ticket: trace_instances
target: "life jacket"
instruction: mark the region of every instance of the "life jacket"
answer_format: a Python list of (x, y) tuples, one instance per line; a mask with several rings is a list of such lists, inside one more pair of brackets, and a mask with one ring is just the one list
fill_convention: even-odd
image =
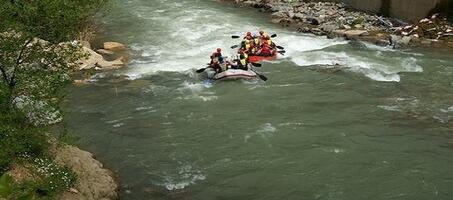
[(239, 62), (238, 64), (244, 67), (246, 67), (247, 63), (248, 55), (244, 53), (242, 54), (240, 54), (239, 57)]
[(252, 45), (250, 41), (251, 40), (246, 40), (245, 43), (245, 49), (248, 50), (252, 47)]
[(262, 46), (261, 50), (261, 54), (270, 55), (272, 54), (271, 50), (269, 46), (265, 44), (265, 45)]
[(246, 66), (247, 64), (246, 58), (242, 59), (241, 58), (240, 62), (242, 66)]
[(268, 39), (267, 42), (270, 47), (272, 44), (272, 40), (270, 39)]
[(254, 41), (255, 45), (262, 45), (260, 44), (261, 42), (259, 38), (255, 38)]

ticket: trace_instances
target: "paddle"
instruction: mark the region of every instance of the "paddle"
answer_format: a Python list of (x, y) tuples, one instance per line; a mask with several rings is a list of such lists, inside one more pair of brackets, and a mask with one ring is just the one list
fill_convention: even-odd
[(240, 46), (238, 45), (234, 45), (229, 48), (234, 49)]
[(255, 67), (262, 67), (262, 64), (258, 63), (250, 63)]
[(261, 74), (260, 74), (257, 72), (252, 68), (250, 68), (250, 70), (256, 73), (260, 78), (261, 79), (264, 81), (267, 81), (269, 79), (267, 77)]
[(196, 70), (196, 73), (201, 73), (205, 71), (208, 67), (204, 68), (203, 68)]
[(277, 37), (277, 34), (273, 34), (269, 37), (273, 38)]
[(276, 46), (276, 48), (283, 50), (285, 48), (281, 46)]
[(285, 55), (283, 54), (287, 52), (283, 50), (281, 51), (276, 51), (282, 55)]

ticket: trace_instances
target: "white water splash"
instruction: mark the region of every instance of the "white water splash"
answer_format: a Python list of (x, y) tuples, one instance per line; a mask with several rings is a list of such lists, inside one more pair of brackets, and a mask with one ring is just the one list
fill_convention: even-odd
[(177, 89), (181, 94), (182, 96), (177, 98), (180, 99), (186, 99), (184, 100), (193, 99), (198, 99), (204, 101), (212, 101), (218, 99), (218, 95), (217, 97), (214, 92), (210, 91), (205, 91), (205, 89), (212, 87), (212, 85), (200, 83), (195, 83), (186, 81), (181, 84), (181, 87)]
[(400, 110), (399, 106), (394, 105), (394, 106), (381, 105), (376, 107), (389, 111), (401, 111), (401, 108)]
[(167, 176), (163, 179), (165, 179), (164, 185), (166, 189), (171, 191), (184, 189), (185, 188), (190, 185), (194, 184), (198, 181), (201, 181), (206, 179), (206, 177), (200, 170), (196, 169), (191, 165), (189, 164), (185, 164), (185, 165), (178, 167), (178, 171), (176, 177), (175, 175), (171, 176)]
[(377, 81), (396, 82), (400, 82), (400, 77), (398, 73), (403, 72), (422, 72), (423, 68), (417, 64), (417, 59), (413, 57), (403, 58), (389, 58), (390, 62), (384, 62), (377, 58), (369, 58), (345, 52), (334, 52), (315, 51), (311, 52), (307, 52), (291, 59), (296, 64), (300, 66), (309, 66), (324, 65), (337, 66), (354, 72), (363, 74), (369, 78)]

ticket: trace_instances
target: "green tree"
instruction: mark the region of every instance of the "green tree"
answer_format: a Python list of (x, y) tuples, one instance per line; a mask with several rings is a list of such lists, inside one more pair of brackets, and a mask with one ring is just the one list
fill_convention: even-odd
[(31, 0), (27, 1), (9, 0), (0, 0), (0, 22), (0, 58), (1, 90), (6, 90), (7, 98), (6, 104), (11, 105), (13, 99), (20, 95), (27, 95), (36, 99), (43, 100), (50, 100), (67, 80), (69, 80), (68, 73), (73, 67), (77, 65), (77, 61), (85, 55), (80, 52), (80, 45), (68, 42), (79, 38), (80, 32), (88, 26), (90, 19), (98, 10), (104, 2), (104, 0)]
[(11, 162), (15, 157), (23, 155), (33, 156), (41, 156), (47, 147), (46, 127), (37, 127), (27, 121), (27, 112), (22, 112), (17, 109), (18, 100), (31, 100), (35, 102), (44, 102), (52, 107), (57, 107), (61, 98), (60, 89), (70, 81), (69, 74), (73, 68), (78, 65), (77, 61), (85, 56), (81, 51), (81, 46), (75, 40), (80, 38), (80, 33), (89, 25), (92, 18), (103, 4), (105, 0), (0, 0), (0, 173), (6, 170)]

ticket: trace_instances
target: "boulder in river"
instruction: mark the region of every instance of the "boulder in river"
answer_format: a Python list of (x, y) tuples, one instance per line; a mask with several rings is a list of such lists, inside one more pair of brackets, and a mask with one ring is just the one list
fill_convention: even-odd
[(86, 47), (83, 47), (83, 51), (87, 53), (88, 54), (88, 58), (80, 61), (80, 70), (89, 69), (116, 69), (125, 66), (125, 64), (123, 60), (123, 58), (119, 58), (113, 61), (108, 61), (103, 58), (103, 56), (90, 49)]
[(107, 50), (116, 51), (123, 51), (127, 49), (126, 45), (122, 44), (118, 42), (104, 42), (103, 44), (103, 48)]

